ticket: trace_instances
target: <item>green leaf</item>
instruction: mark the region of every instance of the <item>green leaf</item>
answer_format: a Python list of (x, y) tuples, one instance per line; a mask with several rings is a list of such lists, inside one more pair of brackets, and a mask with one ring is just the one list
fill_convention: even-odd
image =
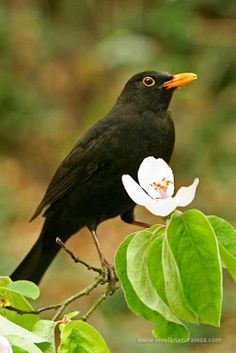
[[(56, 352), (55, 343), (55, 328), (57, 324), (55, 321), (47, 320), (39, 320), (35, 325), (32, 331), (32, 332), (41, 337), (47, 340), (47, 341), (46, 345), (45, 342), (38, 344), (41, 350), (46, 353), (54, 353)], [(47, 343), (50, 342), (50, 344)]]
[(26, 350), (16, 346), (12, 346), (13, 352), (14, 353), (28, 353)]
[(161, 297), (165, 302), (171, 309), (175, 315), (182, 319), (193, 323), (197, 323), (198, 319), (196, 314), (192, 308), (188, 306), (185, 299), (177, 265), (169, 248), (166, 236), (162, 236), (157, 238), (153, 240), (149, 248), (148, 259), (149, 273), (151, 281), (153, 286)]
[(0, 331), (2, 336), (6, 336), (6, 337), (12, 345), (13, 344), (18, 345), (14, 343), (19, 339), (17, 338), (21, 338), (29, 343), (38, 343), (47, 342), (47, 340), (46, 339), (39, 336), (34, 333), (29, 331), (18, 325), (17, 325), (10, 321), (6, 319), (1, 315), (0, 316)]
[[(19, 352), (38, 353), (55, 353), (55, 347), (54, 350), (50, 349), (52, 346), (47, 337), (44, 337), (37, 334), (37, 332), (31, 332), (25, 329), (20, 326), (15, 324), (1, 316), (0, 317), (0, 333), (6, 337), (9, 341), (13, 349), (14, 353), (16, 352), (21, 353)], [(49, 326), (47, 324), (44, 328), (44, 332), (46, 332), (46, 327), (48, 330)], [(46, 321), (45, 319), (41, 321)], [(41, 329), (41, 334), (43, 331)], [(55, 322), (54, 325), (55, 328)]]
[(171, 311), (169, 307), (163, 299), (162, 299), (153, 286), (149, 276), (148, 263), (147, 258), (150, 244), (153, 239), (154, 234), (148, 230), (137, 232), (131, 241), (128, 247), (127, 252), (127, 274), (132, 286), (134, 289), (137, 295), (145, 305), (161, 314), (165, 319), (172, 322), (179, 323), (179, 321), (175, 315)]
[[(161, 236), (165, 233), (166, 227), (165, 225), (161, 224), (155, 224), (157, 225), (152, 225), (152, 226), (146, 229), (146, 231), (152, 232), (155, 237)], [(135, 233), (137, 232), (133, 233), (133, 234), (137, 234)]]
[(92, 326), (85, 322), (81, 321), (71, 321), (65, 325), (61, 325), (61, 341), (57, 353), (76, 353), (80, 352), (83, 353), (110, 353), (110, 352), (104, 340), (98, 331), (93, 328)]
[(35, 283), (25, 280), (17, 280), (19, 281), (12, 282), (7, 285), (7, 289), (8, 288), (17, 292), (25, 297), (30, 298), (34, 300), (38, 298), (40, 294), (40, 292), (39, 288)]
[(22, 337), (11, 335), (13, 336), (8, 336), (9, 342), (10, 342), (13, 349), (13, 352), (19, 352), (36, 353), (42, 353), (43, 351), (35, 344)]
[(215, 216), (208, 216), (208, 220), (209, 220), (215, 232), (219, 245), (220, 252), (221, 258), (224, 264), (227, 268), (231, 275), (235, 282), (236, 280), (236, 230), (233, 226), (223, 219), (219, 217)]
[(12, 282), (10, 278), (7, 276), (0, 276), (0, 287), (5, 287), (9, 285), (7, 284), (10, 284)]
[(127, 304), (130, 309), (137, 315), (151, 322), (157, 324), (155, 328), (152, 332), (154, 337), (162, 339), (189, 339), (189, 332), (187, 328), (181, 323), (177, 324), (166, 320), (159, 314), (154, 310), (151, 309), (142, 302), (135, 292), (128, 278), (127, 273), (127, 249), (129, 245), (135, 234), (135, 232), (126, 238), (121, 244), (116, 252), (115, 257), (115, 267), (116, 273), (121, 283), (124, 293)]
[(67, 320), (72, 320), (70, 319), (74, 318), (79, 315), (80, 312), (78, 311), (72, 311), (74, 312), (67, 313), (65, 316)]
[(219, 326), (221, 313), (222, 295), (222, 276), (218, 246), (215, 234), (206, 216), (201, 212), (197, 210), (190, 210), (182, 214), (173, 214), (167, 228), (167, 237), (170, 250), (172, 253), (177, 266), (179, 270), (179, 275), (183, 290), (184, 297), (188, 306), (194, 309), (199, 318), (199, 322)]
[[(153, 239), (149, 247), (147, 259), (148, 270), (150, 278), (152, 285), (159, 295), (164, 302), (168, 305), (168, 302), (166, 293), (164, 275), (162, 263), (162, 250), (163, 244), (164, 234), (160, 236)], [(166, 230), (166, 228), (164, 228), (164, 233)]]
[[(7, 304), (15, 308), (27, 311), (30, 311), (34, 309), (31, 305), (22, 295), (15, 291), (6, 287), (0, 287), (0, 297), (4, 298), (7, 302)], [(27, 329), (32, 330), (33, 327), (35, 323), (39, 320), (39, 316), (34, 314), (19, 314), (16, 312), (6, 309), (8, 308), (2, 308), (4, 309), (0, 309), (0, 314), (2, 314), (11, 321)]]

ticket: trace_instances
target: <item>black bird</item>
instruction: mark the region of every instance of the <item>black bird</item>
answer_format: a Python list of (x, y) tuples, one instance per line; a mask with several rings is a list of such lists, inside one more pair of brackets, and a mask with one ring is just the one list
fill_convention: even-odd
[(83, 227), (87, 227), (93, 235), (103, 266), (109, 266), (100, 251), (96, 231), (97, 227), (102, 221), (120, 215), (123, 221), (135, 224), (144, 225), (146, 224), (134, 220), (133, 212), (135, 205), (124, 189), (120, 179), (123, 174), (128, 174), (136, 178), (138, 167), (144, 158), (151, 155), (157, 158), (163, 158), (166, 162), (170, 160), (174, 146), (175, 134), (174, 125), (169, 113), (168, 107), (175, 89), (195, 79), (197, 75), (189, 73), (174, 75), (166, 73), (151, 71), (145, 71), (135, 75), (129, 79), (111, 111), (102, 119), (96, 122), (76, 144), (61, 164), (53, 177), (41, 202), (33, 215), (31, 221), (43, 212), (45, 220), (40, 236), (26, 257), (13, 273), (11, 277), (13, 280), (26, 279), (38, 283), (61, 247), (55, 242), (58, 236), (64, 242), (75, 233)]

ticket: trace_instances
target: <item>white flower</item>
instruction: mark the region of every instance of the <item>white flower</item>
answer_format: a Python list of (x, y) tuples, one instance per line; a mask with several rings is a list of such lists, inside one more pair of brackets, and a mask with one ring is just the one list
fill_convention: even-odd
[(8, 341), (5, 337), (1, 336), (0, 337), (0, 353), (13, 353), (13, 351)]
[(136, 204), (143, 206), (155, 215), (163, 216), (163, 217), (168, 215), (178, 207), (184, 207), (191, 203), (195, 196), (196, 189), (199, 183), (199, 179), (197, 177), (189, 187), (181, 187), (173, 198), (174, 190), (174, 176), (172, 170), (164, 160), (160, 158), (157, 159), (151, 156), (144, 159), (139, 168), (138, 173), (138, 178), (139, 184), (129, 175), (122, 175), (122, 181), (127, 193)]

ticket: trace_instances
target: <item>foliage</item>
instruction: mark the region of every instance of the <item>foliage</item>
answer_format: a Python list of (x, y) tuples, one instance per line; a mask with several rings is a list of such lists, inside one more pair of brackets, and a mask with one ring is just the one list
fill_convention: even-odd
[[(183, 212), (175, 211), (166, 222), (129, 235), (118, 248), (115, 258), (115, 267), (117, 276), (121, 283), (128, 306), (137, 315), (153, 323), (156, 327), (151, 331), (156, 339), (172, 342), (187, 342), (190, 337), (188, 323), (195, 324), (206, 324), (219, 327), (220, 323), (223, 292), (222, 285), (222, 266), (227, 267), (234, 280), (236, 276), (236, 230), (226, 221), (216, 216), (207, 216), (198, 210), (194, 209)], [(60, 332), (60, 343), (57, 349), (57, 353), (75, 353), (79, 351), (84, 352), (109, 353), (109, 349), (101, 336), (92, 326), (85, 322), (92, 311), (111, 293), (109, 279), (107, 294), (98, 299), (88, 313), (77, 320), (72, 320), (79, 312), (68, 313), (63, 319), (58, 321), (59, 316), (68, 304), (93, 290), (104, 279), (101, 272), (98, 279), (84, 290), (66, 300), (60, 304), (37, 310), (33, 309), (27, 298), (35, 300), (39, 295), (39, 289), (34, 283), (27, 281), (18, 281), (12, 282), (9, 277), (0, 277), (0, 296), (1, 300), (0, 319), (0, 332), (10, 343), (14, 352), (43, 353), (55, 353), (55, 327), (59, 323)], [(52, 320), (41, 320), (38, 313), (50, 309), (59, 309), (57, 313)], [(71, 257), (75, 259), (74, 255), (70, 252)]]
[[(11, 320), (13, 323), (18, 324), (27, 329), (32, 329), (34, 325), (39, 319), (37, 315), (32, 314), (28, 314), (22, 315), (14, 311), (6, 309), (7, 306), (11, 306), (20, 310), (30, 311), (34, 309), (25, 297), (32, 297), (36, 298), (35, 292), (39, 290), (35, 289), (36, 286), (32, 283), (28, 283), (28, 281), (19, 281), (13, 282), (9, 280), (5, 277), (1, 277), (0, 284), (0, 297), (1, 299), (0, 314), (4, 315), (7, 319)], [(24, 289), (22, 290), (23, 285)]]
[(58, 353), (75, 353), (80, 351), (86, 353), (91, 353), (89, 352), (98, 353), (110, 353), (102, 337), (92, 326), (85, 322), (81, 321), (74, 321), (64, 325), (65, 324), (60, 325), (61, 335), (61, 342), (58, 348)]
[(37, 299), (39, 295), (39, 289), (34, 283), (27, 281), (17, 281), (13, 282), (9, 277), (0, 277), (0, 301), (1, 305), (0, 314), (0, 336), (4, 336), (11, 344), (14, 353), (56, 353), (55, 340), (55, 329), (57, 324), (60, 324), (61, 338), (57, 353), (71, 353), (84, 352), (109, 353), (107, 346), (100, 334), (90, 325), (80, 320), (70, 320), (79, 314), (76, 312), (68, 313), (63, 319), (58, 321), (52, 320), (41, 320), (37, 314), (29, 314), (29, 311), (35, 311), (26, 298)]
[(190, 210), (183, 213), (175, 212), (165, 226), (157, 225), (143, 231), (139, 231), (128, 236), (120, 246), (117, 251), (115, 259), (115, 266), (117, 275), (122, 285), (129, 308), (136, 314), (155, 324), (155, 328), (152, 332), (155, 338), (182, 342), (189, 339), (189, 329), (181, 322), (200, 324), (202, 323), (219, 327), (220, 325), (222, 298), (222, 261), (229, 271), (234, 279), (236, 274), (235, 262), (236, 238), (236, 230), (227, 222), (216, 216), (206, 216), (198, 210)]

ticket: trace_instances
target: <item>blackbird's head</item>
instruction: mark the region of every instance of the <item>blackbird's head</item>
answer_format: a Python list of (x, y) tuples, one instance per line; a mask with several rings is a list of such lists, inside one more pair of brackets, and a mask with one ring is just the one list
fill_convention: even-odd
[(167, 73), (151, 71), (145, 71), (137, 74), (130, 78), (126, 84), (119, 98), (119, 102), (124, 103), (124, 102), (134, 104), (139, 111), (150, 110), (155, 111), (166, 110), (168, 107), (175, 89), (184, 85), (196, 79), (198, 75), (191, 73), (185, 73), (174, 75)]

